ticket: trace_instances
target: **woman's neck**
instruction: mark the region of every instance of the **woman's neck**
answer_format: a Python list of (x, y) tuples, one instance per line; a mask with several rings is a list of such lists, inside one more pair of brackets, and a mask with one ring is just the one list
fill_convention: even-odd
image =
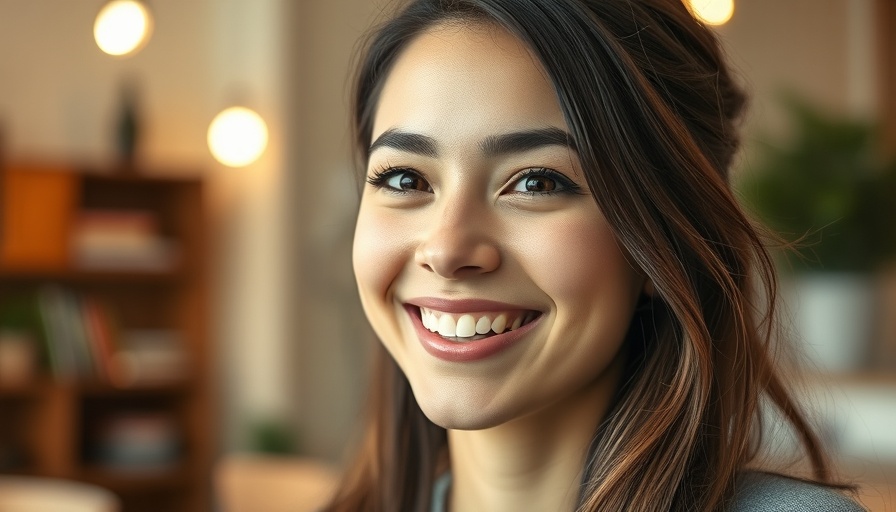
[(527, 510), (574, 511), (576, 506), (585, 458), (595, 430), (607, 412), (618, 381), (618, 364), (587, 387), (546, 408), (529, 415), (489, 429), (470, 431), (448, 430), (452, 476), (448, 511), (455, 512), (486, 510), (497, 512)]

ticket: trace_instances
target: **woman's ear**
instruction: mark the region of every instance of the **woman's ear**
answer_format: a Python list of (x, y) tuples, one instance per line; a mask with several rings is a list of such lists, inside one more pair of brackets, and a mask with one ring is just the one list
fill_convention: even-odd
[(648, 277), (644, 275), (644, 279), (635, 309), (636, 312), (642, 312), (651, 310), (654, 304), (655, 292), (655, 288), (652, 280)]
[(642, 288), (642, 294), (646, 295), (646, 296), (651, 298), (655, 297), (655, 288), (653, 282), (649, 277), (645, 277), (644, 284)]

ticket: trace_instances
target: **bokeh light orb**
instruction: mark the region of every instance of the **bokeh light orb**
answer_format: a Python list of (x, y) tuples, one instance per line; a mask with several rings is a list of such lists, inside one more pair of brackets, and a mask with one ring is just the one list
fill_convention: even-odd
[(236, 106), (225, 109), (214, 118), (209, 127), (207, 140), (211, 153), (218, 162), (230, 167), (242, 167), (250, 164), (259, 158), (266, 148), (268, 141), (268, 131), (264, 120), (254, 111), (244, 107)]
[(688, 0), (687, 3), (693, 15), (705, 23), (711, 25), (722, 25), (728, 22), (732, 18), (734, 11), (734, 0)]
[(97, 16), (94, 26), (94, 36), (97, 44), (102, 51), (108, 54), (116, 56), (122, 56), (136, 52), (143, 47), (150, 37), (152, 30), (152, 21), (149, 11), (142, 2), (135, 0), (113, 0), (104, 5)]

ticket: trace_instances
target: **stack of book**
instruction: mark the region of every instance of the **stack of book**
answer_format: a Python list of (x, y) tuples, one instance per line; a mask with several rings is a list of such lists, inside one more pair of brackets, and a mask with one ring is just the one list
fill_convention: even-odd
[(174, 243), (160, 234), (158, 217), (150, 211), (133, 210), (91, 209), (79, 212), (75, 218), (72, 230), (72, 246), (74, 262), (79, 268), (109, 270), (145, 270), (156, 271), (169, 270), (174, 266), (177, 256), (177, 249)]
[(121, 411), (107, 416), (90, 431), (91, 458), (98, 464), (109, 469), (129, 471), (148, 471), (171, 470), (181, 458), (181, 430), (172, 416), (163, 412), (133, 412)]

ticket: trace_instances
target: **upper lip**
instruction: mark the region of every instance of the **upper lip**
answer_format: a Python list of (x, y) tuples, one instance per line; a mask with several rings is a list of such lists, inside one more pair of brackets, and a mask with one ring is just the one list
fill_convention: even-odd
[(405, 303), (411, 305), (448, 313), (457, 313), (499, 311), (526, 310), (538, 311), (536, 309), (520, 305), (484, 299), (471, 298), (465, 299), (450, 299), (434, 297), (420, 297), (407, 300)]

